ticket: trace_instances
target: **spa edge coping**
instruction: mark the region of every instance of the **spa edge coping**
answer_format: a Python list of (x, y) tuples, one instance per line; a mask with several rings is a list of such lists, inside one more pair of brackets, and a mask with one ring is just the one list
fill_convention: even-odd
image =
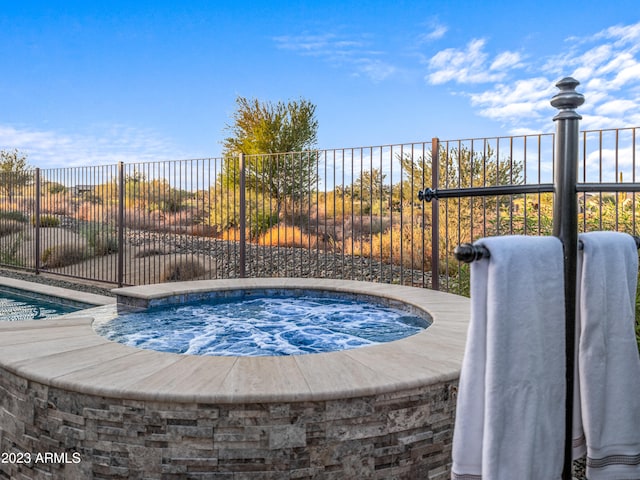
[(72, 290), (42, 283), (38, 283), (12, 278), (0, 276), (0, 287), (7, 287), (11, 289), (15, 289), (38, 294), (47, 297), (55, 297), (66, 300), (94, 305), (104, 305), (115, 304), (117, 298), (92, 293)]
[(209, 280), (160, 284), (114, 289), (115, 295), (146, 299), (216, 290), (288, 288), (315, 289), (383, 297), (404, 302), (428, 312), (434, 322), (423, 332), (397, 341), (336, 352), (289, 356), (238, 357), (185, 355), (138, 349), (110, 341), (96, 334), (92, 326), (94, 320), (106, 321), (118, 315), (114, 304), (89, 309), (51, 319), (0, 323), (0, 367), (20, 377), (49, 386), (80, 393), (130, 400), (210, 404), (215, 403), (266, 403), (334, 400), (396, 392), (457, 379), (460, 373), (470, 312), (469, 299), (455, 295), (421, 288), (346, 280), (283, 278)]

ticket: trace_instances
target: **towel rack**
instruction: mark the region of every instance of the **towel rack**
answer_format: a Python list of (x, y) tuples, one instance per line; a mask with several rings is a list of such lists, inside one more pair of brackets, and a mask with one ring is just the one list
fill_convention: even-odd
[[(457, 260), (466, 263), (471, 263), (474, 261), (484, 258), (490, 258), (490, 252), (484, 245), (476, 245), (469, 243), (463, 243), (454, 249), (454, 255)], [(640, 236), (632, 236), (636, 244), (636, 248), (640, 249)], [(584, 248), (582, 240), (578, 240), (578, 249), (581, 250)]]
[[(640, 184), (578, 184), (577, 179), (579, 156), (579, 121), (582, 117), (574, 110), (584, 103), (584, 96), (574, 90), (580, 83), (572, 77), (565, 77), (555, 85), (561, 91), (552, 97), (551, 105), (560, 111), (553, 119), (556, 126), (556, 132), (554, 138), (554, 157), (556, 161), (553, 184), (519, 185), (449, 189), (442, 190), (429, 188), (422, 190), (418, 193), (418, 199), (429, 202), (435, 199), (452, 197), (502, 195), (529, 193), (554, 192), (553, 221), (553, 235), (559, 238), (563, 245), (565, 304), (566, 405), (564, 458), (562, 480), (572, 480), (572, 434), (575, 333), (577, 261), (578, 251), (582, 247), (578, 238), (578, 192), (599, 191), (631, 191), (640, 192)], [(468, 263), (491, 256), (489, 250), (485, 246), (463, 243), (455, 249), (454, 254), (458, 260)], [(634, 237), (636, 244), (640, 249), (640, 237)]]

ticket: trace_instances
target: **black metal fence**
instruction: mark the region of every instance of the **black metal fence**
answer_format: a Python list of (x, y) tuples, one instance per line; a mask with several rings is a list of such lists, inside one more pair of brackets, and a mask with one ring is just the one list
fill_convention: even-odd
[[(345, 278), (437, 288), (465, 294), (468, 286), (468, 268), (453, 257), (455, 246), (485, 236), (509, 234), (551, 235), (553, 211), (554, 134), (530, 135), (442, 141), (436, 138), (428, 142), (264, 155), (52, 169), (0, 174), (0, 266), (122, 285), (144, 284), (185, 279), (273, 276)], [(579, 228), (583, 231), (603, 229), (637, 233), (636, 184), (640, 154), (639, 127), (581, 132), (579, 203)], [(431, 205), (418, 200), (418, 192), (429, 193), (429, 188), (442, 193)]]

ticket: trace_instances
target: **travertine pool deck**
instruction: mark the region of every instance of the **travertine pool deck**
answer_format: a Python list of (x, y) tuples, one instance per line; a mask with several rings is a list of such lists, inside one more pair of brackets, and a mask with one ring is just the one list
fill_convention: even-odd
[[(92, 478), (93, 474), (143, 475), (147, 478), (165, 478), (169, 468), (180, 470), (185, 452), (174, 450), (188, 438), (211, 457), (206, 472), (264, 471), (265, 479), (274, 471), (288, 471), (276, 478), (348, 478), (351, 463), (356, 462), (358, 478), (412, 478), (420, 472), (432, 472), (428, 478), (446, 478), (455, 405), (455, 391), (463, 357), (469, 314), (469, 299), (421, 288), (341, 280), (274, 278), (183, 282), (117, 289), (113, 292), (135, 303), (214, 290), (253, 289), (314, 289), (381, 297), (427, 311), (433, 322), (424, 332), (393, 342), (338, 352), (280, 357), (234, 357), (192, 356), (137, 349), (106, 340), (95, 333), (91, 324), (110, 320), (118, 313), (115, 305), (109, 304), (48, 320), (0, 323), (0, 380), (7, 380), (0, 388), (14, 396), (0, 405), (14, 417), (8, 425), (0, 423), (0, 442), (4, 448), (23, 448), (33, 440), (33, 422), (40, 415), (60, 420), (57, 432), (45, 432), (48, 443), (78, 450), (92, 460), (77, 473), (68, 465), (63, 478)], [(112, 466), (101, 470), (90, 452), (107, 450), (104, 441), (117, 442), (118, 455), (127, 456), (127, 472)], [(141, 443), (153, 459), (136, 466), (133, 457), (140, 454)], [(127, 407), (141, 410), (140, 418), (126, 420)], [(72, 427), (77, 443), (70, 442), (63, 427)], [(204, 467), (196, 461), (184, 467), (186, 473)], [(7, 473), (25, 472), (23, 466)], [(332, 410), (338, 404), (341, 414)]]

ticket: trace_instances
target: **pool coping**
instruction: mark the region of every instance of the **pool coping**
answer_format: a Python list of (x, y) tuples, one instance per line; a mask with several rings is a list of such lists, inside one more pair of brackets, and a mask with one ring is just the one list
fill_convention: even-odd
[(112, 290), (116, 295), (144, 299), (212, 290), (282, 288), (319, 289), (354, 294), (377, 295), (408, 303), (429, 313), (434, 322), (424, 332), (389, 343), (329, 353), (273, 357), (224, 357), (184, 355), (142, 350), (112, 342), (96, 334), (92, 326), (95, 319), (103, 321), (116, 315), (116, 305), (110, 304), (46, 320), (0, 323), (0, 367), (24, 378), (46, 385), (88, 394), (127, 399), (208, 404), (213, 403), (316, 401), (365, 396), (416, 388), (457, 378), (461, 368), (469, 318), (469, 299), (447, 293), (414, 287), (344, 280), (284, 278), (259, 278), (252, 279), (213, 280), (147, 285)]
[(30, 292), (47, 297), (55, 297), (74, 302), (84, 303), (97, 306), (115, 304), (117, 298), (86, 292), (82, 292), (59, 287), (42, 283), (38, 283), (12, 278), (0, 276), (0, 287), (6, 287)]

